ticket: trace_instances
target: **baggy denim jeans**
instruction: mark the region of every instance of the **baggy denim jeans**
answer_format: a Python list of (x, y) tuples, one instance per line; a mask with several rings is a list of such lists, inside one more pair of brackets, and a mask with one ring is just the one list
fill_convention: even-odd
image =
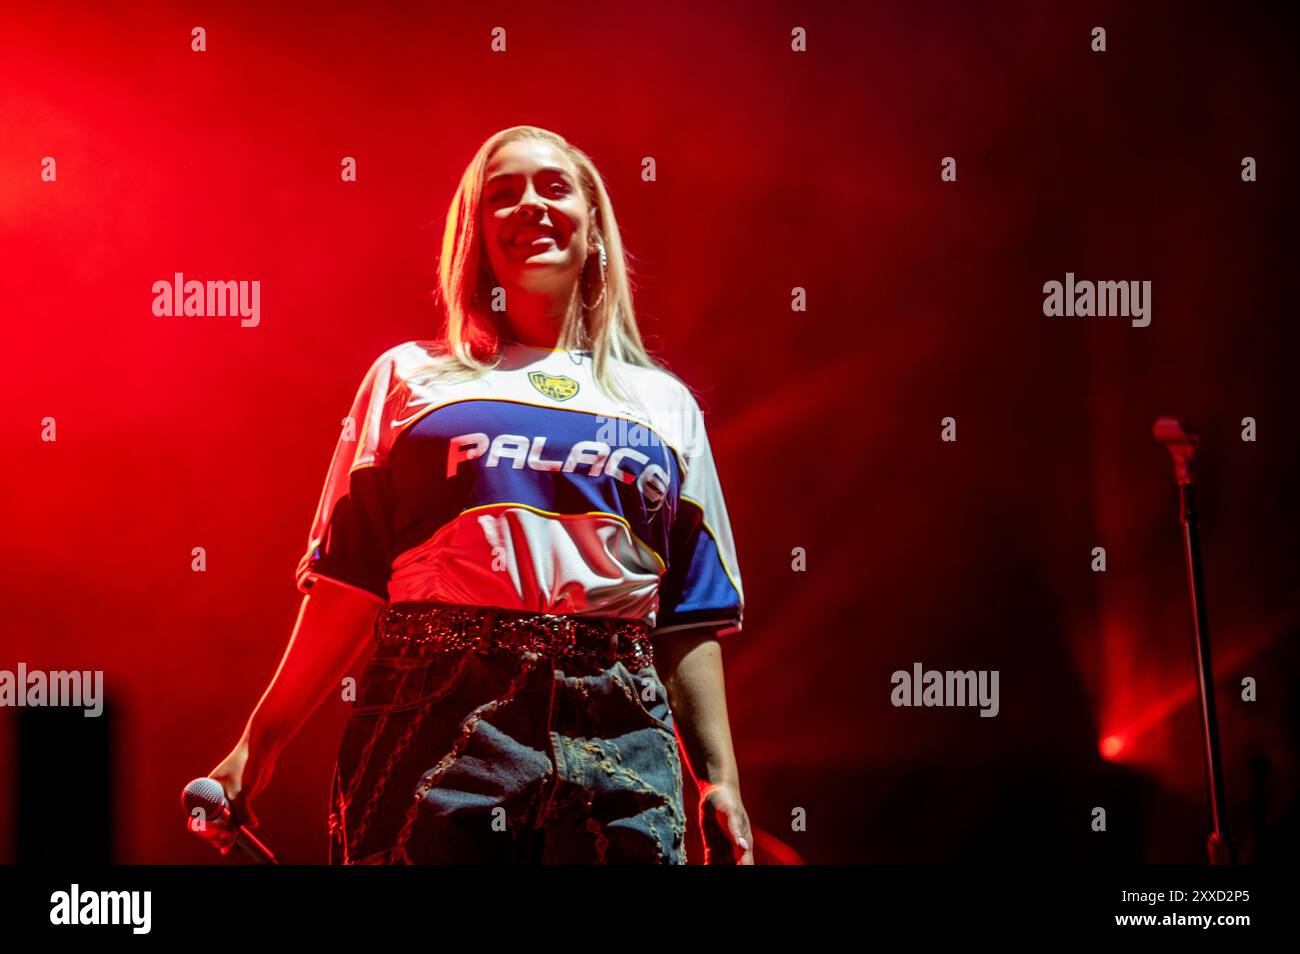
[(436, 653), (381, 643), (364, 671), (340, 746), (331, 787), (330, 864), (473, 864), (496, 863), (599, 864), (686, 863), (681, 765), (672, 715), (663, 685), (652, 664), (631, 672), (628, 665), (567, 656), (480, 653), (472, 649)]

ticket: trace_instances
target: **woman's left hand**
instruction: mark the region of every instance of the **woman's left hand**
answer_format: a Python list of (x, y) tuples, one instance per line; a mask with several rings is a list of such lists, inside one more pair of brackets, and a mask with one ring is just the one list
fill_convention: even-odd
[(753, 840), (749, 819), (742, 803), (738, 786), (733, 784), (707, 785), (700, 798), (700, 820), (705, 852), (705, 865), (753, 865)]

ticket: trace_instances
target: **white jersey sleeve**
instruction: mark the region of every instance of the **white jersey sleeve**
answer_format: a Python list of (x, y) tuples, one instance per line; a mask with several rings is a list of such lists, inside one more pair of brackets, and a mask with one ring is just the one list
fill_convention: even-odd
[(296, 570), (297, 588), (308, 593), (317, 579), (324, 577), (387, 603), (392, 552), (393, 494), (391, 478), (382, 458), (385, 433), (385, 410), (393, 373), (392, 352), (387, 352), (373, 363), (355, 394), (349, 414), (343, 419), (309, 535), (308, 547)]
[(683, 483), (671, 532), (668, 569), (661, 583), (656, 633), (703, 626), (717, 627), (719, 637), (740, 631), (743, 617), (743, 591), (730, 522), (706, 427), (697, 401), (687, 391), (683, 429)]

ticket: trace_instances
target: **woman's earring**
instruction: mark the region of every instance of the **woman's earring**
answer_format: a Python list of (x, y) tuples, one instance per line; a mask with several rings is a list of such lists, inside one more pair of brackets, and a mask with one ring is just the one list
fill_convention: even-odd
[(606, 250), (604, 244), (599, 244), (598, 249), (599, 263), (601, 275), (601, 291), (595, 302), (591, 303), (587, 308), (594, 309), (603, 301), (607, 285), (607, 262), (608, 262)]

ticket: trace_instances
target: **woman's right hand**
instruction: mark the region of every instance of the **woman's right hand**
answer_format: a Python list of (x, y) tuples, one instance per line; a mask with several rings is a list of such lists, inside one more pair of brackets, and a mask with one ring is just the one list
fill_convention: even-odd
[(240, 824), (254, 830), (259, 824), (252, 807), (252, 801), (269, 783), (274, 767), (274, 757), (263, 758), (244, 736), (226, 758), (208, 773), (210, 777), (221, 783), (230, 806), (231, 822), (225, 826), (208, 824), (205, 829), (195, 833), (210, 841), (226, 855), (233, 847)]

